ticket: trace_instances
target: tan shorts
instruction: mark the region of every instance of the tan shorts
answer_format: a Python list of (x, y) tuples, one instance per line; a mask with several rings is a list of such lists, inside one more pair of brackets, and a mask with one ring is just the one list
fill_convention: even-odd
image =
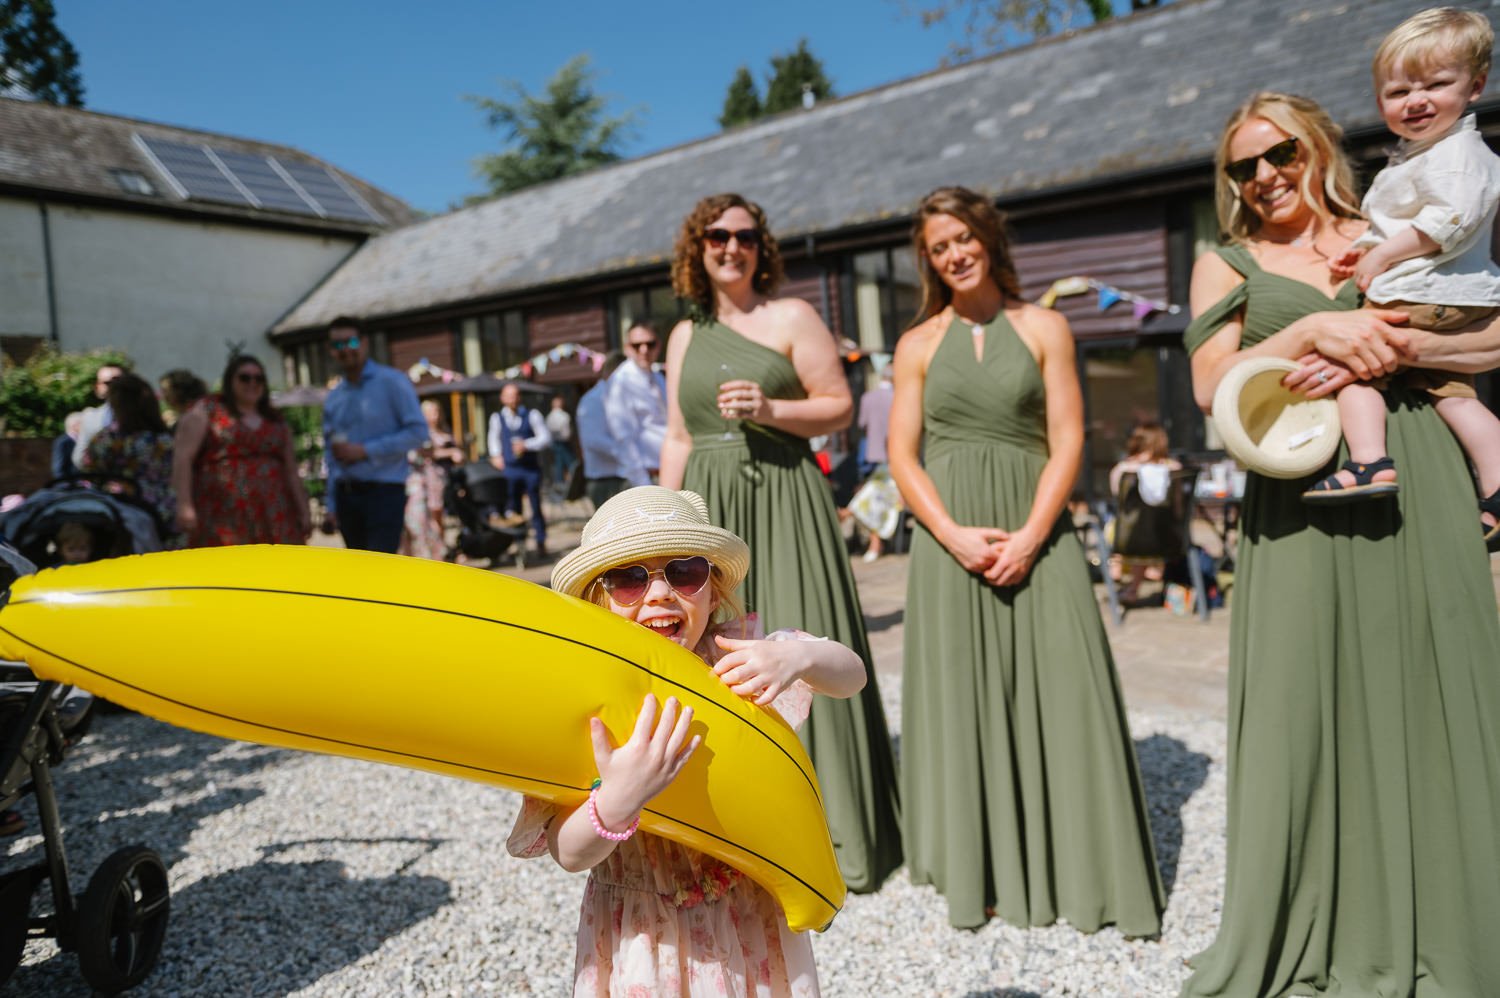
[[(1456, 332), (1473, 323), (1490, 318), (1500, 309), (1490, 306), (1457, 306), (1399, 301), (1380, 303), (1375, 307), (1406, 311), (1409, 316), (1406, 326), (1441, 333)], [(1477, 398), (1472, 375), (1433, 369), (1407, 369), (1399, 374), (1406, 386), (1414, 390), (1426, 392), (1436, 398)], [(1377, 388), (1386, 388), (1390, 382), (1390, 378), (1369, 382)]]

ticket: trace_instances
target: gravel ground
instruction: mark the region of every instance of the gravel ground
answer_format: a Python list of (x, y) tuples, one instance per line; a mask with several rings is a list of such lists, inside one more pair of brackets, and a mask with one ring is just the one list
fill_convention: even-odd
[[(104, 714), (56, 773), (76, 892), (112, 849), (139, 841), (160, 851), (171, 871), (172, 916), (161, 963), (137, 993), (156, 995), (560, 995), (568, 992), (582, 876), (568, 875), (545, 859), (524, 862), (508, 857), (503, 846), (520, 798), (494, 788), (368, 763), (282, 751), (187, 733), (132, 714)], [(1149, 796), (1159, 856), (1171, 896), (1160, 940), (1128, 940), (1110, 928), (1088, 936), (1063, 925), (1024, 931), (995, 922), (976, 932), (949, 928), (943, 901), (930, 887), (913, 888), (902, 870), (874, 896), (852, 896), (830, 930), (814, 940), (824, 995), (1173, 996), (1187, 971), (1183, 960), (1209, 943), (1218, 920), (1224, 857), (1223, 723), (1164, 708), (1130, 715)], [(50, 997), (88, 994), (73, 957), (40, 940), (31, 944), (6, 993)], [(7, 841), (7, 870), (40, 853), (40, 836), (28, 833)], [(883, 686), (893, 727), (899, 727), (899, 682)], [(23, 805), (31, 830), (36, 827), (30, 800)]]

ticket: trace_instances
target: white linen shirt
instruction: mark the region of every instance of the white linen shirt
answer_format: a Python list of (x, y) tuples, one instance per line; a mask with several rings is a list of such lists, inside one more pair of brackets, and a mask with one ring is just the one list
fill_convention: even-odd
[(1476, 128), (1476, 116), (1470, 113), (1432, 144), (1400, 143), (1390, 156), (1387, 167), (1376, 176), (1363, 202), (1363, 212), (1370, 220), (1370, 228), (1353, 245), (1370, 248), (1412, 226), (1439, 244), (1439, 253), (1396, 262), (1371, 282), (1366, 299), (1375, 303), (1398, 301), (1459, 306), (1500, 306), (1500, 269), (1490, 258), (1492, 229), (1500, 199), (1500, 158), (1488, 149)]
[[(490, 416), (488, 426), (488, 453), (491, 457), (498, 456), (508, 462), (514, 455), (503, 452), (501, 421), (503, 419), (513, 435), (521, 433), (523, 428), (521, 418), (518, 412), (503, 408)], [(541, 414), (534, 408), (528, 408), (530, 435), (523, 437), (523, 448), (531, 452), (538, 452), (550, 447), (552, 439)]]
[(650, 472), (658, 469), (667, 426), (666, 384), (661, 373), (645, 370), (632, 361), (621, 364), (607, 381), (605, 409), (623, 468), (622, 475), (634, 486), (651, 484)]

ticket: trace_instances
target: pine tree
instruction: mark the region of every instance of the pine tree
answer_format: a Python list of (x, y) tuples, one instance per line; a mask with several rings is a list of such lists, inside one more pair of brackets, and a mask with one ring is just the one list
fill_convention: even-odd
[(761, 116), (763, 112), (755, 81), (748, 67), (740, 65), (727, 91), (719, 121), (720, 126), (725, 129), (750, 122)]
[(772, 72), (764, 103), (764, 113), (770, 114), (803, 107), (804, 91), (809, 92), (817, 101), (834, 97), (832, 82), (827, 76), (820, 60), (809, 51), (804, 37), (792, 53), (771, 57)]
[(54, 4), (50, 0), (0, 0), (0, 93), (6, 92), (53, 104), (82, 107), (84, 90), (78, 67), (78, 53), (56, 24)]
[(491, 195), (503, 194), (620, 160), (619, 146), (634, 124), (637, 112), (630, 110), (617, 117), (605, 117), (606, 100), (592, 91), (593, 74), (586, 54), (572, 58), (547, 82), (544, 96), (530, 96), (515, 80), (503, 83), (511, 99), (472, 96), (466, 98), (484, 112), (489, 125), (506, 133), (507, 150), (482, 156), (475, 161), (475, 172), (485, 181)]

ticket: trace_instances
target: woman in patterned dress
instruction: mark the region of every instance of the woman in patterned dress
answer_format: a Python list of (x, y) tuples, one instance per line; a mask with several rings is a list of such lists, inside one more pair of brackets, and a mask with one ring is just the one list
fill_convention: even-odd
[(264, 367), (253, 355), (235, 354), (225, 368), (219, 394), (206, 398), (183, 415), (177, 425), (173, 477), (177, 492), (177, 525), (187, 534), (189, 547), (201, 547), (259, 543), (303, 543), (310, 532), (310, 512), (300, 478), (290, 428), (270, 403)]
[(181, 538), (172, 533), (176, 507), (172, 478), (173, 456), (173, 437), (163, 422), (158, 401), (149, 383), (135, 374), (118, 375), (109, 385), (107, 398), (114, 420), (90, 440), (80, 466), (85, 473), (129, 480), (135, 497), (155, 513), (164, 547), (181, 547)]

